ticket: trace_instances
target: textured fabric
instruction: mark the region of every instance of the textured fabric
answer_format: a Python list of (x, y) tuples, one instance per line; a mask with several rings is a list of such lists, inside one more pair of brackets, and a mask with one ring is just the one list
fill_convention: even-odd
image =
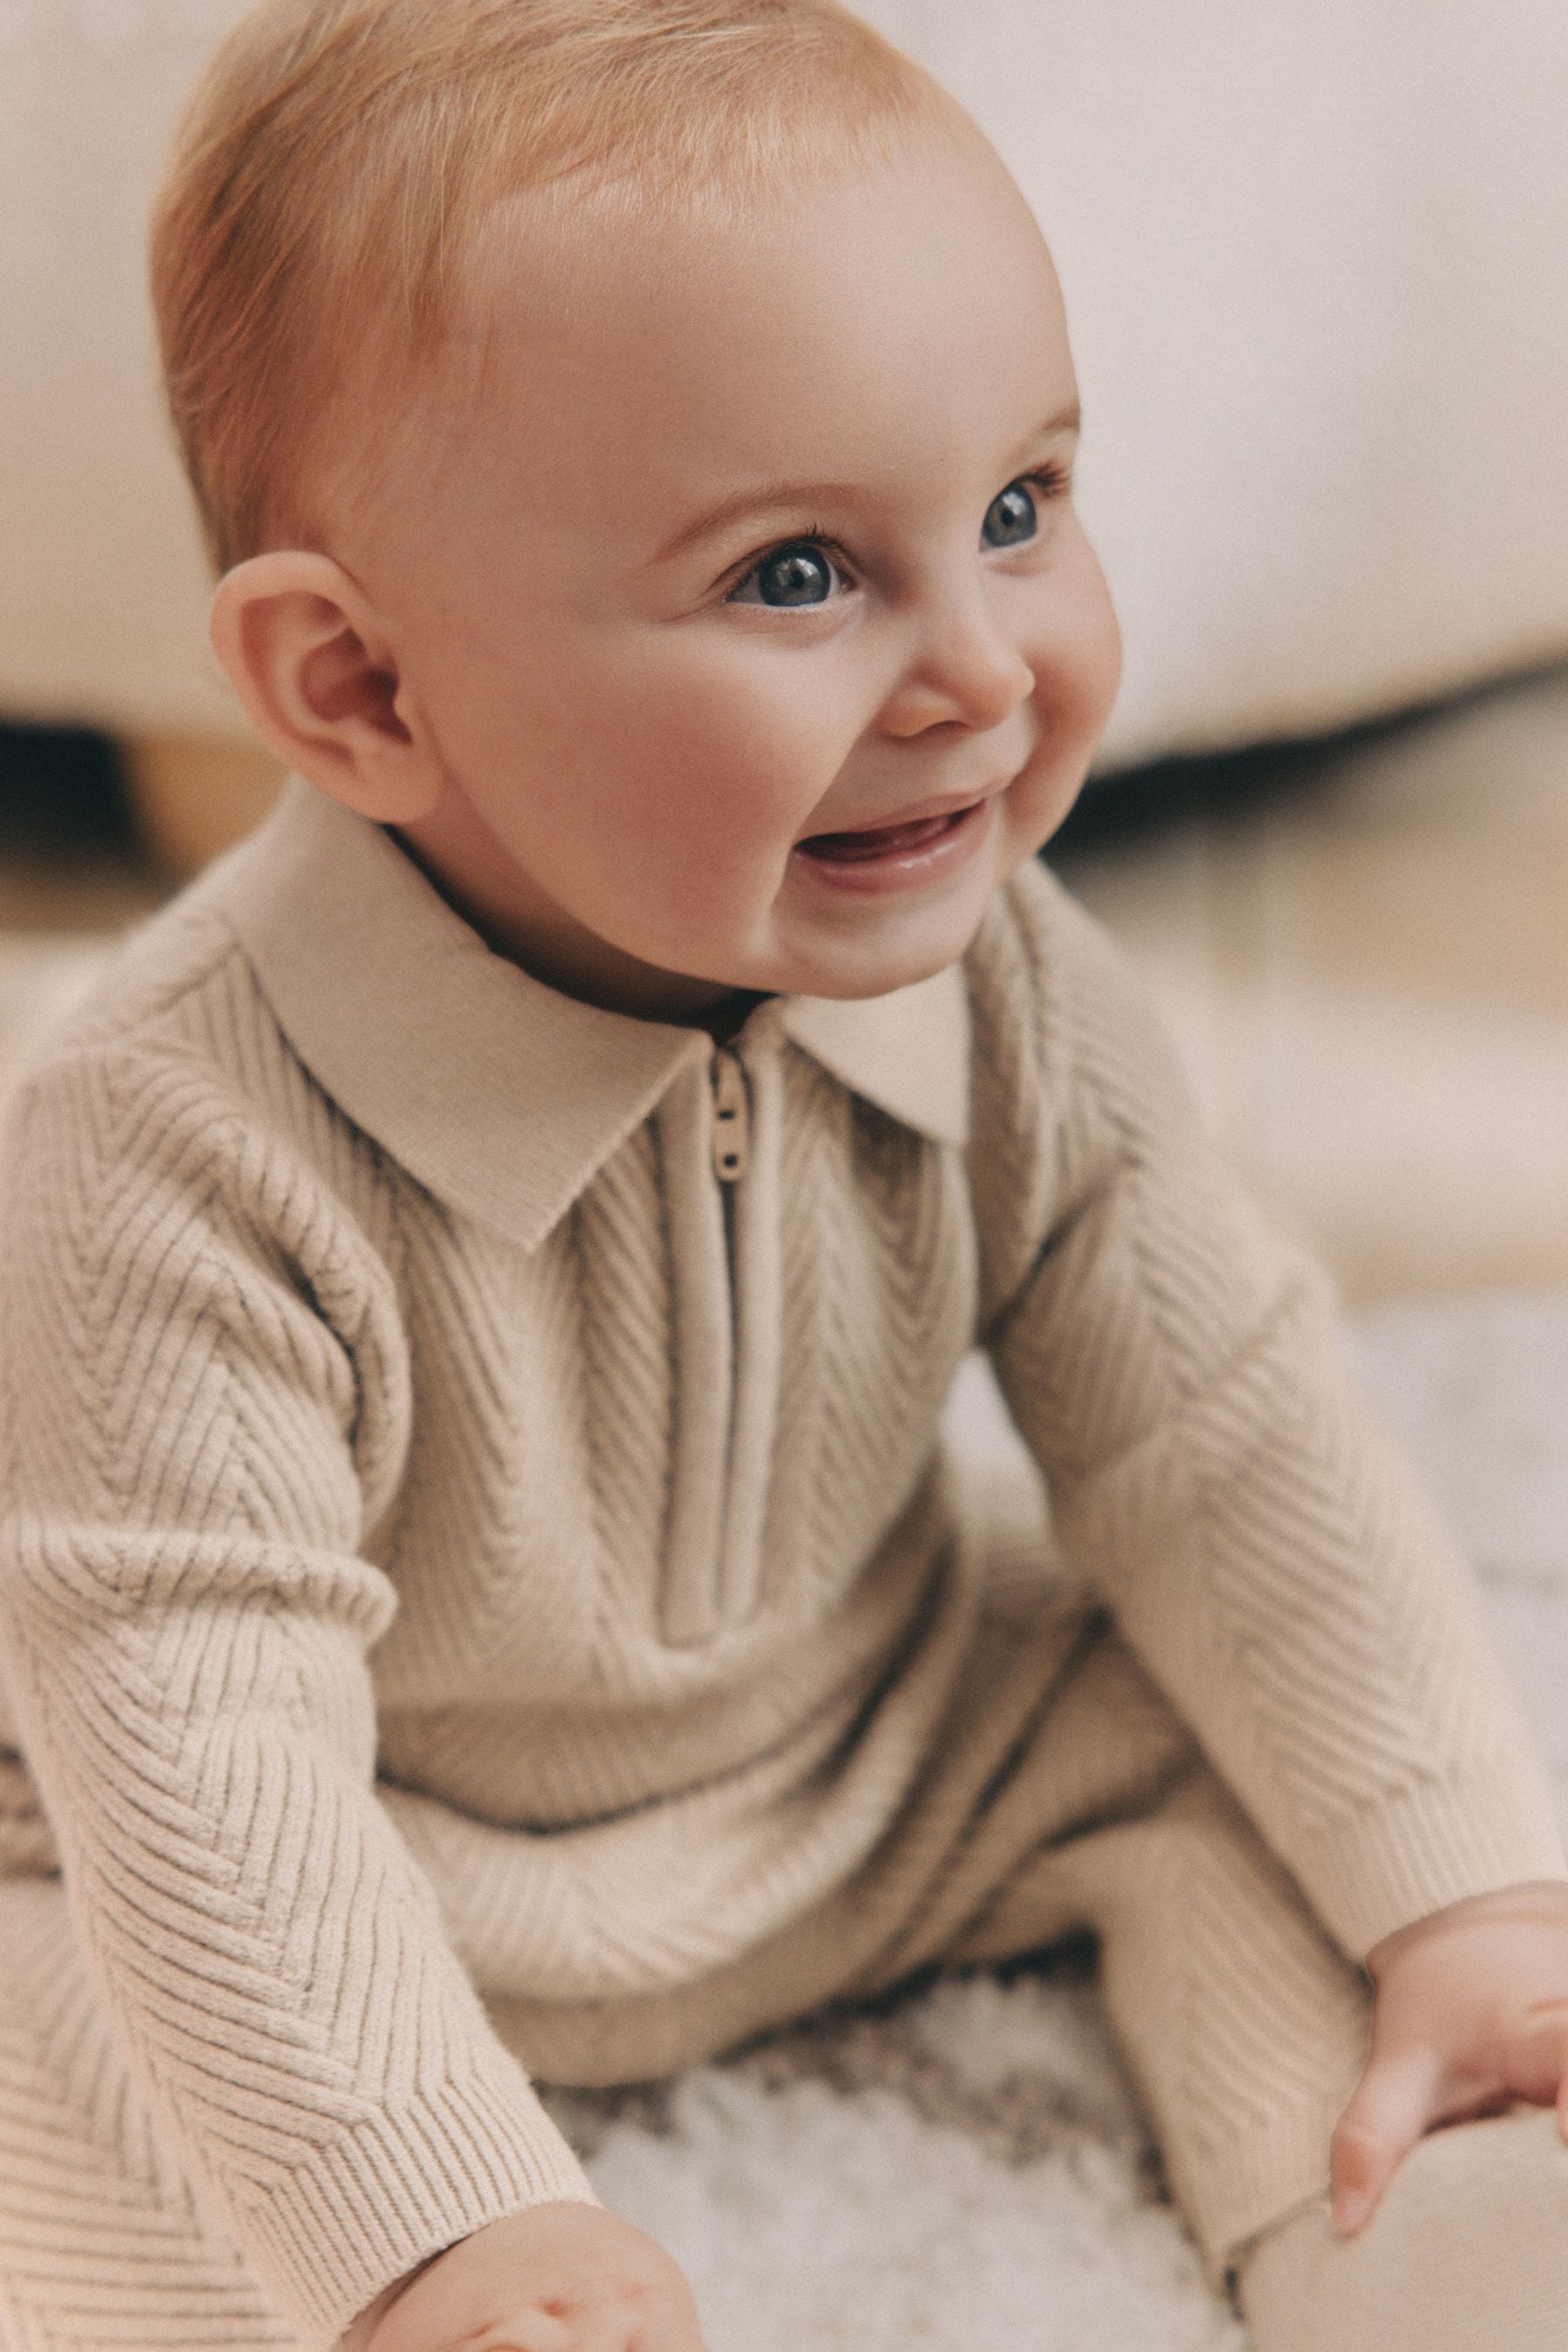
[[(1549, 1801), (1496, 1678), (1472, 1596), (1336, 1362), (1320, 1288), (1263, 1232), (1195, 1134), (1163, 1049), (1105, 941), (1037, 868), (1002, 893), (961, 973), (873, 1005), (763, 1004), (723, 1057), (703, 1034), (574, 1007), (489, 956), (381, 833), (300, 788), (270, 827), (143, 933), (19, 1099), (6, 1147), (0, 1639), (12, 1759), (0, 1818), (14, 1874), (63, 1867), (83, 1957), (149, 2129), (288, 2325), (318, 2339), (433, 2248), (531, 2199), (588, 2191), (518, 2065), (564, 2054), (584, 2079), (637, 2071), (966, 1942), (1032, 1849), (1157, 1799), (1088, 1709), (1076, 1805), (1050, 1811), (1042, 1743), (1069, 1748), (1071, 1661), (1106, 1614), (1345, 1954), (1447, 1900), (1564, 1867)], [(933, 1433), (956, 1365), (979, 1339), (1044, 1475), (1077, 1587), (1047, 1593), (1016, 1675), (984, 1666), (986, 1560), (963, 1533)], [(715, 1076), (740, 1073), (745, 1170), (733, 1184), (715, 1173)], [(1206, 2198), (1234, 2214), (1255, 2152), (1218, 2135)], [(1215, 1902), (1190, 1980), (1222, 1970), (1248, 1922)], [(1236, 2046), (1274, 1999), (1234, 1986)], [(968, 1877), (961, 1861), (981, 1819), (1005, 1824)]]
[[(1324, 2189), (1327, 2135), (1365, 2053), (1367, 2002), (1361, 1977), (1336, 1952), (1113, 1633), (1068, 1611), (1047, 1628), (990, 1626), (956, 1693), (952, 1769), (931, 1775), (896, 1873), (863, 1878), (715, 1985), (612, 2011), (626, 2067), (667, 2064), (769, 2009), (782, 2016), (839, 1990), (873, 1940), (892, 1973), (922, 1958), (981, 1962), (1032, 1948), (1082, 1922), (1100, 1932), (1109, 2015), (1159, 2132), (1168, 2176), (1199, 2235), (1217, 2286), (1235, 2246)], [(147, 2111), (92, 1990), (58, 1881), (0, 1885), (0, 2346), (7, 2352), (137, 2352), (182, 2342), (205, 2352), (295, 2352), (300, 2340), (246, 2267), (226, 2232), (203, 2212)], [(582, 2020), (510, 2011), (497, 2020), (525, 2045), (582, 2031)], [(889, 1952), (878, 1928), (901, 1910), (913, 1915), (907, 1943)], [(1248, 1954), (1232, 1959), (1240, 1922)]]
[(197, 2352), (295, 2352), (300, 2339), (251, 2279), (233, 2246), (200, 2210), (171, 2150), (132, 2084), (86, 1970), (58, 1882), (14, 1880), (0, 1886), (0, 2345), (9, 2352), (138, 2352), (177, 2344)]

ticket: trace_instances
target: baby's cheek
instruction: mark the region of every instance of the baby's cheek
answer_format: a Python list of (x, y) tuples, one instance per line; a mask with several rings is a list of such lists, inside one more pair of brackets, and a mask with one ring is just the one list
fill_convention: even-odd
[(1121, 682), (1122, 656), (1121, 630), (1102, 571), (1087, 541), (1080, 540), (1079, 554), (1065, 587), (1061, 624), (1063, 632), (1061, 674), (1064, 717), (1069, 710), (1091, 738), (1097, 738), (1109, 717)]
[(687, 772), (668, 793), (646, 796), (637, 820), (638, 855), (619, 866), (629, 904), (650, 913), (649, 900), (656, 894), (691, 940), (747, 923), (749, 913), (773, 895), (790, 840), (758, 805), (760, 796), (727, 773), (709, 779), (705, 787)]

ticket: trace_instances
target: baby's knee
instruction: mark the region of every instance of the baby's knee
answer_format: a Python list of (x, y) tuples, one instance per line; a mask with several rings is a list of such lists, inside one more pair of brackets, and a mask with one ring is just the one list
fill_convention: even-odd
[(1337, 2240), (1322, 2208), (1299, 2213), (1262, 2237), (1241, 2266), (1237, 2287), (1254, 2352), (1563, 2352), (1568, 2343), (1568, 2153), (1551, 2111), (1518, 2110), (1506, 2116), (1454, 2126), (1428, 2137), (1405, 2158), (1372, 2224), (1355, 2240)]

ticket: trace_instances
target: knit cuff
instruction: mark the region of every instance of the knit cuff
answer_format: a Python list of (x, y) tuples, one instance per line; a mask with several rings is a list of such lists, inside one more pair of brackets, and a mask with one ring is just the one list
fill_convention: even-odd
[(518, 2068), (512, 2083), (475, 2076), (372, 2115), (268, 2180), (253, 2178), (235, 2187), (229, 2220), (254, 2272), (310, 2352), (324, 2352), (371, 2302), (416, 2267), (482, 2227), (531, 2206), (559, 2200), (597, 2202), (580, 2165)]
[(1325, 1827), (1293, 1837), (1287, 1862), (1342, 1948), (1359, 1960), (1393, 1932), (1453, 1903), (1529, 1881), (1568, 1879), (1568, 1861), (1552, 1793), (1542, 1776), (1521, 1759), (1508, 1758), (1391, 1795)]

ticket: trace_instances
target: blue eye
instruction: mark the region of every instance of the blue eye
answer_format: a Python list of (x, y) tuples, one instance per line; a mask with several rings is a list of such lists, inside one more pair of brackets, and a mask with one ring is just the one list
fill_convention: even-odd
[(729, 601), (757, 602), (777, 608), (795, 608), (824, 604), (833, 594), (836, 568), (827, 553), (816, 543), (802, 541), (777, 549), (760, 561), (731, 593)]
[(1010, 485), (991, 503), (984, 520), (982, 536), (985, 544), (997, 547), (1017, 545), (1035, 537), (1039, 522), (1035, 500), (1028, 487), (1022, 481)]

